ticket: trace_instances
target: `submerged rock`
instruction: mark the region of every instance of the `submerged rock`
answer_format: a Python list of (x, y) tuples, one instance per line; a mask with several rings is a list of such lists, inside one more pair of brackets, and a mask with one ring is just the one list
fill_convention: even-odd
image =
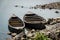
[(18, 5), (15, 5), (15, 7), (18, 7)]
[(59, 11), (55, 11), (55, 13), (59, 13)]
[(24, 6), (21, 6), (21, 8), (24, 8)]

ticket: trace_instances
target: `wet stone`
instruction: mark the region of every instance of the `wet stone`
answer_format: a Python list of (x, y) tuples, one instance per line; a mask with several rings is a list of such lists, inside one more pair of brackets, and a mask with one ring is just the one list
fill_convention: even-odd
[(55, 13), (59, 13), (59, 11), (55, 11)]
[(15, 33), (10, 34), (14, 37), (15, 35), (16, 37), (16, 33)]
[(15, 7), (18, 7), (18, 5), (15, 5)]
[(6, 33), (9, 35), (11, 35), (11, 32)]

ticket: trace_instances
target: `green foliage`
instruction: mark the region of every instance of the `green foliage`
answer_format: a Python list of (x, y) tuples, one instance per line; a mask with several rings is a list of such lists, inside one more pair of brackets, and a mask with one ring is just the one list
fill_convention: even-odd
[(36, 32), (34, 40), (52, 40), (45, 35), (43, 34), (45, 33), (42, 33)]

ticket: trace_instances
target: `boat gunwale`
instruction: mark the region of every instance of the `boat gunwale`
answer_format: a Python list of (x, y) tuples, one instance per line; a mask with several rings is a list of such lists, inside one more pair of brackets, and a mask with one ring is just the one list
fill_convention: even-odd
[(25, 19), (24, 22), (32, 24), (42, 23), (46, 23), (43, 21), (33, 21), (27, 22)]

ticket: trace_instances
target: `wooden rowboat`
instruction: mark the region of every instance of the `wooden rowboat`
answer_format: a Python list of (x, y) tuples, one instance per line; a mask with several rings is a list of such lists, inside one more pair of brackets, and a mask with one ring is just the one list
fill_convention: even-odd
[(13, 14), (13, 15), (9, 20), (8, 27), (9, 31), (13, 33), (17, 33), (17, 34), (21, 32), (21, 30), (22, 32), (24, 27), (25, 27), (23, 22), (20, 18)]
[(25, 27), (25, 28), (32, 29), (37, 29), (41, 30), (46, 28), (44, 24), (42, 23), (46, 22), (44, 18), (40, 16), (38, 16), (38, 15), (34, 13), (29, 13), (31, 14), (25, 14), (23, 18), (24, 19)]

